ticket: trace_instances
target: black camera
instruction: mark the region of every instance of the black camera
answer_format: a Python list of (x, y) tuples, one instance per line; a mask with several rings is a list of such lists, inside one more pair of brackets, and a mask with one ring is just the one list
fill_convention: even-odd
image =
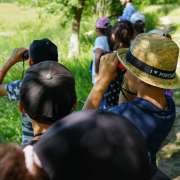
[(27, 49), (22, 55), (22, 59), (25, 60), (29, 59), (29, 51)]

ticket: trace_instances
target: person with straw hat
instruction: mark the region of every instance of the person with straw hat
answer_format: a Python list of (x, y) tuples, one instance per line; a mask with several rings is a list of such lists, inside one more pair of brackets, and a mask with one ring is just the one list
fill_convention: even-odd
[(92, 89), (83, 108), (86, 109), (94, 109), (98, 107), (101, 98), (109, 83), (116, 74), (118, 64), (120, 63), (126, 67), (125, 80), (129, 91), (137, 94), (137, 97), (130, 101), (105, 110), (124, 116), (140, 130), (146, 140), (152, 163), (156, 165), (156, 153), (160, 148), (162, 143), (168, 134), (174, 122), (176, 114), (174, 101), (170, 96), (166, 96), (164, 92), (165, 89), (173, 89), (180, 88), (180, 78), (176, 72), (176, 68), (178, 59), (179, 49), (176, 43), (169, 38), (154, 34), (142, 33), (135, 38), (129, 49), (120, 49), (118, 52), (103, 56), (101, 60), (99, 73), (97, 83)]

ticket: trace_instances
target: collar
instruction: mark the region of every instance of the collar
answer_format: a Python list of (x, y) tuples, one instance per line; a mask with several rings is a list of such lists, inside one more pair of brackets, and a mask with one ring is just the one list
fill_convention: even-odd
[(27, 145), (29, 146), (26, 146), (23, 150), (25, 158), (25, 163), (27, 168), (30, 174), (31, 173), (33, 175), (35, 174), (34, 169), (34, 165), (36, 165), (41, 168), (42, 168), (42, 165), (36, 153), (35, 153), (32, 145)]

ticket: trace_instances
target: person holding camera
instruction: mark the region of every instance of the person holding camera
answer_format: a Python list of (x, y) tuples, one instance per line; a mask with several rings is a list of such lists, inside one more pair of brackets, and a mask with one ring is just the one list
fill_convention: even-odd
[(121, 115), (126, 118), (140, 130), (146, 141), (150, 155), (151, 162), (156, 166), (156, 154), (161, 147), (162, 143), (165, 139), (170, 131), (175, 119), (176, 113), (175, 108), (175, 104), (172, 98), (164, 93), (166, 89), (175, 89), (180, 87), (180, 78), (176, 72), (176, 68), (178, 60), (179, 49), (176, 43), (167, 37), (156, 34), (142, 33), (137, 36), (131, 45), (129, 49), (119, 49), (116, 55), (112, 53), (111, 57), (104, 55), (101, 59), (99, 73), (96, 84), (92, 89), (83, 108), (86, 109), (93, 109), (98, 108), (102, 97), (106, 89), (111, 81), (117, 73), (117, 67), (119, 63), (123, 64), (126, 68), (125, 79), (129, 91), (137, 94), (137, 97), (125, 103), (120, 104), (111, 108), (105, 110)]
[[(17, 103), (20, 99), (20, 89), (22, 84), (22, 80), (19, 80), (13, 81), (7, 84), (2, 83), (7, 73), (13, 65), (14, 65), (25, 60), (27, 60), (30, 66), (36, 64), (40, 62), (49, 60), (58, 62), (58, 53), (57, 46), (52, 42), (48, 39), (41, 39), (39, 40), (35, 40), (30, 44), (29, 49), (25, 48), (16, 48), (8, 60), (2, 67), (0, 70), (0, 96), (8, 96), (9, 100), (12, 101), (17, 101)], [(33, 135), (34, 137), (32, 126), (32, 121), (28, 115), (26, 113), (22, 112), (22, 143), (23, 145), (27, 144), (32, 141)]]

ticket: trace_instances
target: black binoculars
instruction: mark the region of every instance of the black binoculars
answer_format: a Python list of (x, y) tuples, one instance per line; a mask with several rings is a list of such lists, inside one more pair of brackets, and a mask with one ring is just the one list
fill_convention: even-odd
[(29, 51), (27, 49), (22, 55), (22, 59), (25, 60), (29, 59)]

